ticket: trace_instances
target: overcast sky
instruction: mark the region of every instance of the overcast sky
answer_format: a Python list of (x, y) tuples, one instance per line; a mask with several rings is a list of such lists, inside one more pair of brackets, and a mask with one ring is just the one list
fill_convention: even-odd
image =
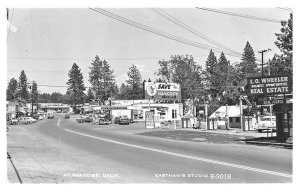
[[(204, 66), (209, 50), (195, 47), (177, 42), (120, 22), (88, 9), (14, 9), (10, 22), (16, 30), (10, 30), (7, 42), (7, 74), (8, 80), (13, 77), (17, 79), (23, 69), (29, 80), (34, 80), (41, 85), (65, 86), (68, 79), (68, 72), (74, 62), (81, 68), (86, 86), (89, 87), (88, 76), (89, 68), (93, 59), (97, 54), (102, 59), (107, 60), (114, 71), (118, 85), (126, 81), (128, 68), (133, 64), (137, 65), (144, 79), (156, 79), (155, 73), (158, 69), (158, 60), (167, 59), (172, 55), (193, 55), (198, 64)], [(249, 41), (255, 52), (257, 58), (261, 59), (261, 54), (257, 54), (259, 50), (271, 48), (273, 50), (265, 55), (265, 60), (280, 52), (273, 42), (277, 39), (274, 34), (280, 32), (281, 25), (278, 23), (242, 18), (194, 8), (184, 9), (167, 9), (162, 9), (184, 23), (214, 40), (242, 53), (247, 41)], [(211, 46), (213, 45), (190, 32), (178, 26), (149, 9), (105, 9), (118, 15), (174, 35)], [(263, 8), (235, 9), (217, 9), (236, 13), (279, 20), (287, 20), (289, 16), (289, 11), (277, 8)], [(51, 93), (55, 91), (66, 93), (66, 87), (59, 88), (39, 86), (40, 93)], [(227, 59), (233, 63), (241, 60), (240, 58), (227, 55)], [(215, 52), (218, 58), (221, 53)]]

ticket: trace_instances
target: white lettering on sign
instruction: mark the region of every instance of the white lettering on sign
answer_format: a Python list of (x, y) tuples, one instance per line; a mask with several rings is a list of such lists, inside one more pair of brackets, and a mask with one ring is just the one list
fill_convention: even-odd
[(251, 89), (251, 94), (256, 94), (263, 93), (263, 90), (261, 89)]
[(287, 82), (288, 81), (288, 77), (286, 76), (282, 77), (277, 77), (265, 78), (261, 78), (262, 83), (273, 83), (276, 82), (274, 83), (279, 82)]
[(283, 93), (288, 92), (288, 87), (277, 87), (273, 88), (269, 88), (265, 89), (267, 90), (267, 93)]

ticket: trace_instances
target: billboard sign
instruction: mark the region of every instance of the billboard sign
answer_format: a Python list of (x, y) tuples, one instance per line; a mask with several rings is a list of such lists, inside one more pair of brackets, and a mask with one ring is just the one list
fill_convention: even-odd
[(145, 82), (145, 99), (164, 100), (170, 100), (174, 101), (177, 100), (181, 100), (181, 92), (180, 85), (176, 83), (161, 83)]
[(248, 77), (247, 79), (247, 83), (249, 87), (249, 95), (253, 95), (272, 94), (287, 94), (291, 93), (291, 80), (290, 76), (286, 75), (281, 75), (279, 76), (270, 76), (252, 77)]

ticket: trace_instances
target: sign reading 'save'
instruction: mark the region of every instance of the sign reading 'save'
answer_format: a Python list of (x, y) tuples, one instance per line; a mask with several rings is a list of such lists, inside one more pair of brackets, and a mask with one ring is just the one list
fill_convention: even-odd
[(280, 76), (272, 76), (252, 77), (248, 77), (247, 80), (249, 88), (249, 93), (250, 95), (269, 94), (287, 94), (291, 93), (291, 83), (290, 76), (286, 75)]

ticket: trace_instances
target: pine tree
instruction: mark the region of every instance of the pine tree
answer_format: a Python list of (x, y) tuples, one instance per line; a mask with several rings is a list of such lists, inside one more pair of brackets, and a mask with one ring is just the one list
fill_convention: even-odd
[(210, 50), (210, 52), (206, 62), (206, 72), (207, 72), (209, 76), (214, 76), (216, 75), (217, 59), (212, 50)]
[(122, 83), (120, 87), (119, 93), (120, 91), (119, 95), (119, 99), (128, 99), (129, 89), (129, 87), (123, 83)]
[(15, 78), (11, 78), (13, 79), (10, 79), (6, 92), (6, 100), (9, 101), (14, 101), (16, 97), (17, 90), (18, 84), (17, 80)]
[(74, 63), (71, 69), (68, 74), (69, 78), (68, 83), (67, 81), (68, 89), (69, 93), (70, 91), (70, 96), (69, 103), (73, 104), (75, 109), (76, 109), (76, 105), (80, 104), (84, 102), (84, 98), (85, 96), (84, 92), (86, 88), (84, 86), (83, 77), (81, 71), (77, 65), (78, 64)]
[(222, 94), (227, 87), (229, 81), (230, 81), (229, 77), (230, 67), (230, 61), (227, 60), (224, 53), (222, 52), (218, 60), (218, 64), (216, 68), (217, 73), (218, 73), (217, 79), (216, 90), (217, 88), (217, 93)]
[(19, 83), (20, 91), (18, 91), (17, 96), (18, 97), (24, 100), (28, 101), (29, 97), (29, 94), (27, 86), (27, 77), (24, 70), (22, 70), (19, 78)]
[(108, 64), (106, 60), (100, 60), (99, 56), (97, 55), (96, 54), (95, 59), (92, 63), (92, 67), (90, 67), (89, 78), (89, 80), (92, 86), (92, 90), (95, 92), (96, 98), (100, 98), (102, 102), (112, 95), (115, 88), (115, 77), (113, 74), (113, 70), (110, 69), (110, 65)]
[(218, 85), (218, 77), (219, 75), (217, 69), (217, 59), (212, 50), (211, 49), (207, 59), (206, 64), (206, 69), (204, 73), (205, 75), (207, 86), (208, 86), (210, 90), (207, 94), (216, 94), (216, 88)]
[(283, 67), (285, 68), (284, 71), (285, 74), (290, 74), (292, 77), (293, 73), (293, 15), (291, 12), (290, 17), (287, 22), (285, 21), (281, 23), (282, 27), (281, 29), (281, 33), (276, 33), (277, 40), (275, 43), (275, 45), (279, 48), (282, 53), (282, 55), (281, 56), (277, 56), (277, 60), (278, 59), (282, 60)]
[(36, 103), (38, 99), (38, 92), (37, 83), (34, 81), (33, 80), (31, 91), (31, 98), (33, 103)]
[(129, 66), (129, 70), (127, 73), (129, 79), (127, 80), (126, 81), (128, 85), (128, 98), (133, 100), (136, 99), (143, 99), (142, 79), (142, 77), (139, 70), (138, 69), (136, 65), (135, 67), (134, 63), (130, 68)]
[(250, 76), (254, 76), (257, 75), (257, 66), (255, 62), (256, 60), (255, 55), (253, 49), (248, 41), (247, 42), (242, 56), (242, 60), (240, 64), (239, 65), (239, 71), (241, 80), (244, 79), (245, 79)]

